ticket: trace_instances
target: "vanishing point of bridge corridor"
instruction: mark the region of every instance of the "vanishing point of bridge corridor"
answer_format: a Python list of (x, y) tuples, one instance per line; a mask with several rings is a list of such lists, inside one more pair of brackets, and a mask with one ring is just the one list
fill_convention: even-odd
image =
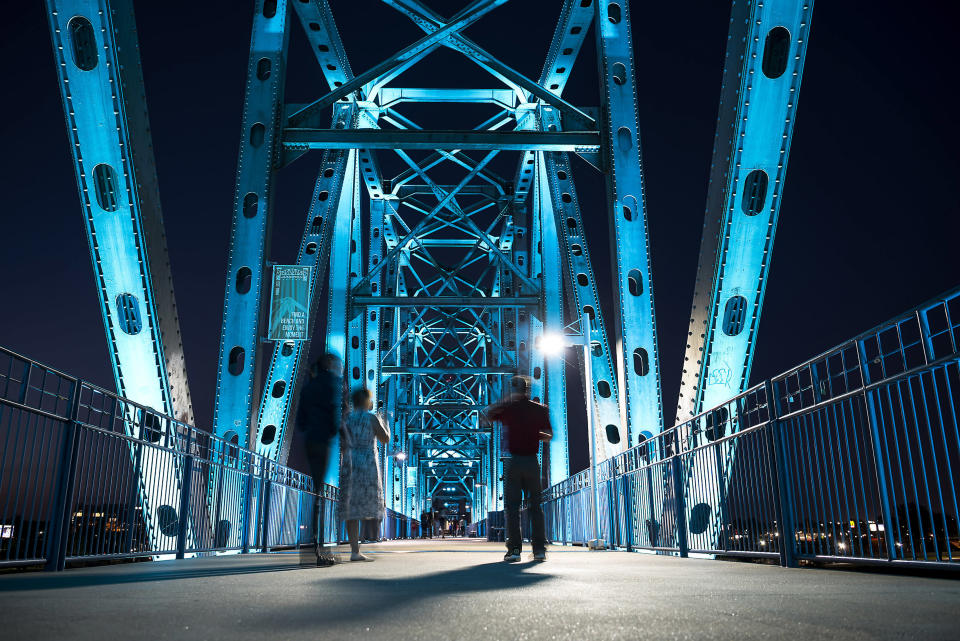
[(0, 622), (6, 638), (99, 640), (117, 638), (187, 641), (207, 639), (360, 640), (381, 639), (430, 641), (517, 640), (542, 641), (701, 639), (724, 641), (732, 639), (834, 639), (852, 641), (891, 639), (957, 639), (960, 584), (950, 579), (844, 571), (788, 569), (768, 565), (591, 551), (578, 547), (552, 547), (548, 563), (502, 563), (502, 545), (467, 539), (390, 541), (369, 547), (374, 563), (343, 563), (327, 571), (299, 567), (297, 554), (254, 555), (78, 569), (64, 574), (25, 574), (0, 578)]

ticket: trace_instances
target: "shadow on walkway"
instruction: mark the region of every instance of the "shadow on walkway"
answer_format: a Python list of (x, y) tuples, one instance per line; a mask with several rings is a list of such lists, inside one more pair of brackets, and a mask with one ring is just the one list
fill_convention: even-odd
[[(288, 606), (286, 615), (273, 619), (272, 625), (275, 630), (278, 618), (292, 629), (311, 627), (319, 629), (332, 623), (392, 619), (398, 612), (408, 617), (417, 603), (488, 591), (506, 591), (533, 586), (553, 578), (552, 574), (544, 572), (531, 573), (527, 571), (534, 567), (545, 568), (543, 564), (532, 562), (509, 564), (497, 561), (409, 577), (384, 577), (342, 578), (334, 576), (325, 576), (312, 583), (311, 587), (316, 590), (316, 600), (308, 608)], [(280, 609), (273, 606), (274, 614)]]
[[(134, 572), (129, 571), (132, 565), (112, 566), (96, 573), (88, 572), (67, 571), (62, 573), (39, 573), (8, 575), (0, 579), (0, 593), (25, 590), (46, 590), (161, 581), (280, 572), (303, 569), (299, 561), (280, 565), (254, 565), (232, 566), (224, 564), (207, 567), (196, 567), (189, 564), (182, 566), (172, 565), (159, 567), (153, 563), (140, 563)], [(175, 562), (161, 561), (162, 564)], [(120, 571), (109, 571), (115, 568)]]

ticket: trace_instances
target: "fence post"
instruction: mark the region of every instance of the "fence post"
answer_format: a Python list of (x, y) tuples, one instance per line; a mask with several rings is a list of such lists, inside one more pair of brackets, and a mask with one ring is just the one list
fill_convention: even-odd
[(684, 488), (682, 481), (682, 473), (681, 458), (679, 452), (673, 456), (671, 463), (676, 515), (677, 539), (680, 557), (688, 557), (687, 528), (686, 522)]
[(624, 535), (626, 550), (629, 552), (633, 551), (633, 517), (632, 508), (631, 485), (626, 474), (621, 477), (623, 502), (624, 508)]
[(862, 388), (861, 392), (866, 412), (877, 477), (878, 491), (880, 497), (882, 514), (884, 522), (884, 539), (887, 549), (888, 561), (896, 560), (894, 521), (892, 515), (887, 481), (888, 477), (885, 463), (886, 453), (881, 443), (879, 431), (879, 423), (874, 400), (866, 388), (870, 381), (870, 377), (866, 362), (866, 356), (862, 341), (857, 340), (857, 347), (858, 360), (862, 379)]
[(608, 521), (609, 533), (607, 545), (607, 549), (614, 550), (619, 540), (619, 504), (616, 499), (614, 488), (616, 481), (616, 473), (615, 464), (611, 461), (611, 478), (607, 480), (608, 508)]
[(261, 549), (264, 553), (269, 552), (269, 531), (270, 519), (271, 489), (271, 462), (265, 459), (263, 460), (261, 490), (262, 505), (261, 518)]
[(243, 500), (243, 508), (242, 545), (241, 554), (250, 554), (250, 544), (251, 532), (250, 528), (252, 523), (251, 515), (253, 508), (253, 501), (252, 497), (253, 485), (253, 461), (251, 456), (246, 455), (246, 478), (244, 483)]
[(183, 461), (180, 498), (180, 504), (176, 553), (176, 558), (181, 559), (185, 558), (186, 543), (189, 517), (191, 486), (194, 458), (192, 452), (193, 430), (188, 427), (185, 454)]
[(775, 395), (772, 382), (768, 379), (765, 383), (769, 421), (769, 427), (774, 449), (774, 465), (776, 476), (779, 512), (778, 516), (779, 528), (782, 533), (780, 548), (780, 562), (783, 567), (797, 567), (796, 528), (793, 520), (794, 504), (791, 480), (789, 471), (783, 426), (779, 419), (780, 413), (779, 401)]
[(66, 550), (70, 519), (70, 504), (76, 479), (77, 462), (79, 450), (79, 429), (78, 420), (82, 382), (78, 378), (74, 383), (69, 414), (69, 419), (64, 427), (64, 433), (55, 489), (55, 496), (52, 513), (51, 533), (47, 545), (47, 560), (45, 566), (45, 571), (60, 571), (65, 568)]

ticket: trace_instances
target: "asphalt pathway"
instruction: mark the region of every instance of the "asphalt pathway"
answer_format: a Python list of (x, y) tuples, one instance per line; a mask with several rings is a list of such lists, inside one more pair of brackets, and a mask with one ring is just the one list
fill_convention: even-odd
[(176, 639), (291, 639), (424, 641), (710, 639), (845, 639), (960, 640), (960, 579), (821, 569), (785, 569), (769, 565), (551, 547), (547, 563), (532, 563), (528, 549), (520, 563), (503, 564), (501, 545), (458, 539), (403, 541), (364, 546), (373, 563), (342, 563), (330, 568), (303, 567), (297, 554), (250, 555), (154, 562), (74, 569), (59, 574), (25, 573), (0, 575), (0, 639)]

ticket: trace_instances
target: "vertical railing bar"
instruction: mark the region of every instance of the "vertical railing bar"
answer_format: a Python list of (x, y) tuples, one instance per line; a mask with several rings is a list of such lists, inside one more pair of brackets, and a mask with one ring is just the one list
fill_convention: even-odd
[[(859, 556), (873, 556), (872, 544), (869, 535), (869, 514), (865, 514), (866, 518), (861, 518), (860, 506), (855, 488), (856, 477), (861, 478), (861, 489), (860, 496), (865, 496), (862, 487), (862, 463), (857, 459), (858, 466), (854, 467), (854, 459), (850, 455), (850, 444), (851, 438), (856, 445), (856, 427), (851, 427), (853, 421), (847, 421), (848, 407), (851, 417), (854, 411), (853, 406), (854, 398), (848, 400), (833, 406), (835, 421), (837, 425), (837, 443), (842, 447), (841, 454), (841, 465), (845, 465), (849, 473), (844, 475), (845, 484), (844, 501), (848, 516), (852, 512), (859, 531), (861, 523), (866, 524), (867, 528), (867, 542), (870, 546), (869, 554), (865, 554), (861, 535), (857, 548)], [(836, 411), (839, 404), (839, 413)], [(851, 511), (851, 502), (853, 507)]]
[(807, 473), (801, 477), (805, 476), (810, 482), (808, 491), (804, 493), (808, 503), (808, 517), (816, 529), (816, 535), (813, 542), (813, 555), (823, 554), (822, 547), (825, 536), (823, 524), (820, 519), (821, 515), (817, 501), (817, 494), (820, 490), (816, 483), (813, 465), (813, 457), (810, 445), (807, 422), (810, 417), (809, 413), (796, 416), (798, 436), (802, 443), (803, 454), (802, 458), (805, 464)]
[[(904, 439), (903, 440), (906, 450), (907, 470), (909, 475), (914, 501), (917, 508), (918, 524), (921, 530), (920, 535), (924, 559), (928, 557), (926, 540), (922, 531), (924, 525), (919, 511), (921, 506), (920, 505), (917, 480), (913, 467), (913, 448), (911, 447), (907, 416), (900, 384), (896, 382), (891, 387), (896, 390), (900, 412), (900, 417), (902, 422)], [(905, 508), (909, 509), (909, 503), (905, 499)], [(912, 522), (912, 520), (908, 511), (908, 520)]]
[[(960, 432), (956, 413), (953, 402), (954, 398), (949, 373), (949, 366), (943, 366), (944, 383), (946, 388), (946, 396), (951, 402), (946, 404), (950, 411), (950, 417), (954, 430), (954, 436), (958, 451), (960, 451)], [(945, 459), (948, 471), (947, 476), (949, 480), (954, 478), (952, 468), (949, 445), (947, 441), (947, 431), (940, 400), (939, 394), (935, 395), (937, 406), (937, 410), (941, 421)], [(957, 493), (955, 484), (949, 482), (948, 486), (952, 498), (953, 508), (953, 516), (954, 520), (960, 520), (960, 509), (958, 505)], [(953, 560), (952, 551), (949, 545), (947, 547), (951, 561)], [(949, 529), (947, 535), (949, 539)]]
[(939, 491), (939, 467), (936, 460), (936, 454), (933, 448), (933, 442), (932, 431), (930, 427), (930, 417), (927, 406), (922, 374), (904, 379), (904, 383), (908, 386), (911, 412), (913, 418), (917, 442), (917, 447), (921, 472), (921, 479), (930, 512), (930, 525), (932, 532), (934, 553), (937, 561), (941, 561), (940, 546), (936, 532), (933, 510), (934, 506), (930, 491), (929, 475), (927, 473), (926, 457), (924, 453), (920, 422), (916, 407), (913, 380), (918, 380), (920, 387), (921, 397), (923, 401), (925, 416), (930, 440), (934, 477), (937, 481), (938, 495), (942, 517), (944, 509), (942, 501), (942, 496)]
[[(897, 426), (895, 412), (893, 406), (893, 395), (890, 387), (882, 388), (882, 391), (885, 396), (889, 419), (889, 429), (884, 430), (884, 444), (887, 448), (888, 453), (891, 449), (896, 459), (896, 467), (899, 478), (905, 506), (908, 504), (907, 495), (907, 485), (903, 473), (903, 467), (900, 454), (900, 449), (896, 431)], [(907, 513), (906, 516), (907, 531), (910, 541), (911, 558), (916, 560), (917, 556), (914, 541), (912, 521)], [(894, 441), (892, 448), (887, 437), (888, 432)], [(887, 420), (882, 424), (887, 427)], [(897, 514), (898, 524), (899, 526), (899, 514)], [(878, 388), (879, 393), (881, 388)]]
[[(28, 461), (33, 460), (26, 454), (30, 441), (29, 435), (32, 431), (30, 427), (30, 418), (36, 418), (36, 415), (21, 413), (18, 422), (18, 438), (14, 448), (13, 460), (19, 462), (15, 488), (13, 492), (14, 500), (11, 515), (15, 520), (19, 515), (20, 521), (15, 525), (14, 535), (19, 530), (23, 530), (23, 515), (17, 513), (20, 511), (21, 493), (24, 477), (28, 472), (24, 469)], [(14, 558), (18, 557), (21, 537), (16, 536), (16, 545), (12, 550)], [(27, 424), (26, 429), (21, 429), (22, 421), (25, 417)], [(17, 457), (17, 450), (21, 452)], [(17, 445), (23, 446), (18, 449)]]
[(46, 483), (46, 471), (50, 452), (48, 446), (52, 447), (51, 439), (46, 437), (48, 432), (46, 426), (49, 419), (38, 416), (36, 434), (40, 444), (40, 452), (38, 458), (33, 482), (30, 485), (33, 495), (29, 501), (30, 507), (29, 522), (31, 526), (29, 540), (25, 548), (25, 558), (37, 558), (38, 544), (40, 533), (40, 524), (41, 520), (38, 516), (42, 501), (42, 488), (48, 487)]
[(675, 519), (678, 541), (679, 557), (688, 557), (687, 533), (684, 492), (685, 485), (682, 482), (681, 455), (679, 452), (675, 452), (671, 460), (673, 474), (675, 507), (676, 515)]
[(182, 459), (182, 470), (180, 487), (179, 516), (176, 549), (176, 558), (181, 559), (185, 558), (187, 534), (190, 510), (190, 492), (193, 473), (192, 431), (188, 431), (185, 452)]
[(65, 568), (66, 539), (63, 528), (68, 527), (69, 504), (75, 478), (78, 446), (77, 442), (79, 429), (76, 419), (79, 405), (80, 383), (75, 381), (70, 408), (70, 418), (64, 426), (64, 433), (56, 491), (52, 521), (54, 531), (49, 544), (45, 569), (49, 571), (58, 571)]
[[(831, 514), (839, 514), (840, 532), (849, 526), (849, 510), (845, 508), (845, 496), (842, 469), (839, 476), (837, 470), (837, 456), (840, 442), (831, 435), (831, 413), (835, 416), (836, 404), (831, 404), (823, 409), (821, 413), (820, 429), (824, 444), (824, 456), (832, 482), (832, 490), (830, 493)], [(850, 532), (850, 546), (853, 547), (852, 534), (852, 528), (847, 532)]]

